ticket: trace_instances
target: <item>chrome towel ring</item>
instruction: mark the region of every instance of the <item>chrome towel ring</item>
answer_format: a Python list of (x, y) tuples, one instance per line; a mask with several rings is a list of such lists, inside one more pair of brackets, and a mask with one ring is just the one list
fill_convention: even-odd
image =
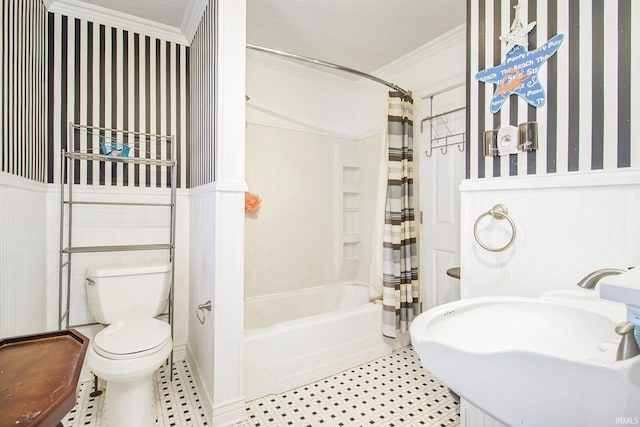
[[(474, 235), (475, 239), (480, 246), (485, 249), (492, 252), (498, 252), (506, 250), (513, 245), (516, 237), (516, 227), (514, 222), (508, 214), (508, 210), (506, 206), (502, 204), (497, 204), (487, 212), (480, 215), (476, 220), (474, 226)], [(489, 215), (498, 220), (507, 219), (511, 226), (512, 230), (512, 236), (508, 243), (502, 247), (494, 248), (488, 246), (481, 241), (478, 235), (478, 225), (483, 218)]]

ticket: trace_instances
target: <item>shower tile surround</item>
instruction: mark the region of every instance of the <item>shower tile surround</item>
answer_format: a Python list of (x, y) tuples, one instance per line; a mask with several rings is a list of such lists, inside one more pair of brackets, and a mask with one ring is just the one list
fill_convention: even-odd
[[(438, 380), (420, 366), (419, 358), (411, 347), (406, 347), (386, 356), (307, 385), (281, 393), (269, 395), (246, 403), (246, 420), (234, 425), (238, 427), (285, 426), (458, 426), (460, 422), (460, 408), (450, 391)], [(165, 365), (156, 374), (159, 394), (156, 398), (162, 403), (158, 405), (156, 426), (208, 426), (187, 362), (181, 361), (174, 364), (174, 382), (170, 383)], [(65, 427), (88, 426), (99, 426), (104, 404), (104, 395), (91, 399), (92, 382), (85, 382), (80, 386), (77, 405), (62, 421)]]

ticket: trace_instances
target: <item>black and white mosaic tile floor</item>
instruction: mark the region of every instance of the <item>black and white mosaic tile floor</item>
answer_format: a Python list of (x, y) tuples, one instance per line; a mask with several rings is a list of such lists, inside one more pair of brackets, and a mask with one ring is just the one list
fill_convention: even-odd
[[(421, 367), (418, 355), (408, 346), (387, 356), (308, 385), (282, 393), (268, 396), (248, 402), (246, 409), (246, 419), (237, 427), (294, 426), (360, 427), (365, 426), (397, 427), (402, 426), (428, 426), (439, 427), (458, 426), (460, 422), (459, 405), (450, 392), (443, 384)], [(171, 384), (163, 367), (156, 375), (159, 384), (160, 402), (156, 426), (177, 426), (186, 427), (207, 425), (197, 393), (186, 362), (178, 362), (173, 369), (176, 376)], [(92, 383), (84, 383), (80, 389), (78, 403), (63, 422), (65, 427), (86, 426), (99, 426), (104, 397), (90, 398)]]
[[(156, 404), (157, 418), (155, 426), (174, 427), (206, 426), (207, 424), (203, 409), (198, 396), (197, 391), (188, 366), (184, 360), (173, 364), (173, 370), (174, 378), (172, 383), (169, 379), (168, 367), (163, 365), (155, 374), (155, 378), (158, 385), (157, 389)], [(64, 427), (100, 426), (104, 404), (104, 393), (96, 398), (89, 396), (93, 390), (93, 382), (84, 382), (80, 386), (76, 405), (62, 421)], [(104, 391), (104, 384), (100, 379), (98, 388)], [(133, 427), (148, 427), (146, 426), (129, 426)]]
[(412, 348), (407, 347), (392, 354), (314, 383), (276, 395), (272, 395), (249, 402), (246, 409), (247, 420), (238, 425), (242, 427), (255, 426), (337, 426), (382, 426), (387, 427), (410, 426), (456, 426), (460, 425), (459, 405), (445, 386), (420, 366), (419, 358)]

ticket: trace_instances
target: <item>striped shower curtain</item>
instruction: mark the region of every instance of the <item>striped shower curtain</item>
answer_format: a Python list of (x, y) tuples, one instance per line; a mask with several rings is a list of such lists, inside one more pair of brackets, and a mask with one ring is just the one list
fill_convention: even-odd
[(409, 96), (396, 92), (389, 92), (388, 126), (388, 177), (383, 240), (383, 322), (382, 329), (383, 335), (394, 338), (407, 332), (410, 323), (421, 311), (420, 295), (419, 291), (417, 250), (413, 187), (413, 100)]

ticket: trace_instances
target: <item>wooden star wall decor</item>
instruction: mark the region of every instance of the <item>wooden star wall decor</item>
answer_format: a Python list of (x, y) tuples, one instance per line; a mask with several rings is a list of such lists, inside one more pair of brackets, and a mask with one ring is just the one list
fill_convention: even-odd
[(495, 84), (496, 89), (490, 103), (490, 113), (497, 113), (511, 94), (519, 96), (532, 106), (537, 107), (544, 105), (545, 99), (544, 89), (538, 79), (538, 70), (558, 49), (564, 39), (564, 35), (560, 34), (553, 37), (539, 47), (531, 51), (527, 51), (528, 43), (528, 34), (535, 27), (536, 21), (526, 25), (521, 22), (519, 15), (520, 4), (514, 7), (516, 11), (513, 23), (508, 33), (499, 37), (506, 45), (507, 52), (502, 64), (478, 72), (474, 77), (480, 81)]

